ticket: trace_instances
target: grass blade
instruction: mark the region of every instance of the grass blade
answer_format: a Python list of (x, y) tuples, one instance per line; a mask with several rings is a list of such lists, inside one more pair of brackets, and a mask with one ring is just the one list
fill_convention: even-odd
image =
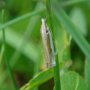
[(61, 2), (61, 4), (64, 8), (65, 7), (75, 4), (80, 3), (84, 3), (89, 0), (68, 0), (70, 1), (65, 1)]
[(85, 77), (87, 86), (87, 90), (90, 90), (90, 60), (86, 60), (89, 58), (86, 58), (85, 65)]
[[(6, 40), (5, 33), (5, 29), (3, 27), (2, 31), (3, 39), (3, 44), (4, 50), (3, 57), (5, 58), (3, 58), (6, 65), (6, 68), (13, 83), (15, 90), (18, 90), (18, 87), (13, 74), (12, 71), (12, 70), (7, 59), (6, 52)], [(4, 14), (5, 10), (3, 8), (2, 10), (2, 23), (4, 23)]]
[[(0, 26), (0, 30), (2, 30), (4, 28), (11, 25), (14, 24), (22, 20), (23, 20), (30, 17), (38, 14), (45, 10), (45, 8), (41, 4), (40, 7), (37, 7), (37, 10), (33, 11), (33, 12), (28, 13), (13, 20), (12, 20)], [(39, 3), (40, 4), (40, 3)], [(39, 6), (39, 5), (38, 6)], [(41, 7), (41, 8), (40, 8)]]
[[(37, 86), (38, 86), (43, 83), (47, 81), (53, 77), (53, 70), (52, 69), (48, 69), (48, 70), (42, 72), (36, 75), (35, 77), (22, 87), (21, 86), (20, 90), (30, 90), (36, 87)], [(47, 77), (47, 78), (46, 79), (46, 77)]]
[[(55, 60), (56, 66), (55, 64), (54, 71), (54, 78), (55, 90), (61, 90), (60, 78), (60, 74), (59, 65), (58, 55), (56, 55)], [(46, 5), (47, 11), (48, 17), (49, 15), (50, 24), (52, 32), (53, 44), (54, 44), (55, 44), (54, 33), (53, 29), (54, 31), (52, 18), (52, 13), (51, 0), (46, 0)], [(54, 45), (55, 49), (56, 52), (56, 48), (55, 45)]]
[(79, 31), (74, 25), (71, 21), (70, 19), (66, 14), (63, 9), (59, 8), (59, 5), (54, 3), (53, 4), (53, 9), (54, 13), (60, 22), (63, 23), (63, 24), (66, 28), (67, 31), (72, 37), (81, 49), (88, 58), (90, 59), (90, 45), (89, 44), (84, 37), (83, 37)]

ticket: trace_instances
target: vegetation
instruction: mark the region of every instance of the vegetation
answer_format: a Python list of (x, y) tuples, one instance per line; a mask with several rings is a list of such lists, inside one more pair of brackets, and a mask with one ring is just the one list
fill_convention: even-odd
[[(88, 0), (0, 0), (0, 90), (90, 90), (90, 43), (90, 1)], [(41, 28), (41, 18), (45, 18), (47, 24), (52, 32), (52, 36), (54, 44), (55, 44), (56, 57), (56, 66), (55, 66), (51, 68), (44, 67), (45, 65), (45, 53), (43, 49), (43, 44), (41, 34), (40, 32)]]

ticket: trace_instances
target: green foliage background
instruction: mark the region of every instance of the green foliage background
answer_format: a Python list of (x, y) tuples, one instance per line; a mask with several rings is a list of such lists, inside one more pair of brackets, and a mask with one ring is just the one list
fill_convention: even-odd
[[(46, 9), (45, 0), (4, 0), (5, 4), (4, 11), (5, 9), (4, 16), (4, 21), (2, 24), (2, 8), (1, 8), (3, 0), (0, 0), (0, 52), (0, 90), (55, 90), (53, 76), (54, 76), (53, 71), (53, 69), (47, 69), (43, 68), (44, 56), (42, 41), (40, 32), (41, 24), (41, 18), (47, 18), (47, 22), (50, 27), (50, 21), (53, 25), (53, 29), (52, 32), (53, 32), (55, 36), (54, 38), (59, 61), (60, 69), (60, 74), (61, 90), (90, 90), (90, 43), (90, 1), (88, 0), (51, 0), (50, 6), (51, 5), (52, 6), (51, 11), (52, 17), (52, 23), (49, 19), (48, 21), (48, 16), (49, 16)], [(10, 65), (12, 73), (16, 82), (17, 86), (15, 86), (8, 70), (8, 64), (7, 66), (4, 59), (4, 54), (6, 55), (9, 66)], [(5, 30), (5, 50), (4, 52), (3, 46), (4, 38), (3, 40), (3, 35), (2, 31)]]

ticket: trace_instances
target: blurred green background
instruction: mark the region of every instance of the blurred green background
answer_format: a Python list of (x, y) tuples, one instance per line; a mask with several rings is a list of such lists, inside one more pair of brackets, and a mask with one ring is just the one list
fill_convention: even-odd
[[(13, 72), (15, 79), (19, 88), (25, 84), (37, 74), (41, 69), (42, 71), (44, 56), (42, 41), (40, 33), (41, 23), (41, 18), (45, 18), (48, 17), (46, 10), (45, 12), (45, 7), (44, 0), (4, 0), (5, 3), (4, 23), (6, 24), (2, 25), (0, 25), (1, 27), (4, 26), (5, 31), (6, 43), (6, 55)], [(55, 32), (55, 40), (56, 48), (58, 53), (59, 61), (63, 63), (63, 62), (72, 61), (72, 65), (68, 68), (77, 72), (83, 77), (85, 76), (85, 60), (87, 59), (83, 52), (82, 52), (78, 46), (72, 38), (72, 36), (66, 32), (66, 29), (62, 23), (60, 23), (56, 17), (57, 16), (53, 16), (53, 23), (55, 27), (54, 34)], [(56, 2), (59, 2), (59, 7), (64, 9), (67, 14), (70, 18), (76, 27), (79, 28), (80, 31), (79, 31), (86, 39), (90, 44), (90, 0), (89, 0), (85, 2), (77, 0), (56, 0)], [(10, 78), (8, 71), (3, 58), (3, 44), (2, 46), (3, 41), (2, 30), (0, 30), (0, 90), (14, 90), (14, 87), (11, 79)], [(52, 90), (53, 86), (53, 79), (51, 79), (51, 80), (41, 85), (40, 86), (38, 90)], [(2, 12), (0, 12), (0, 24), (2, 24), (2, 16), (1, 18)], [(1, 3), (3, 0), (0, 0), (0, 5), (2, 6), (2, 3)], [(55, 0), (51, 0), (53, 1)]]

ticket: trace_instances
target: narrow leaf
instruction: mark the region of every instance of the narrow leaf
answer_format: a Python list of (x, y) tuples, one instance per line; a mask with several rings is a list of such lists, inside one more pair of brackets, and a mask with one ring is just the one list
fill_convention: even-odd
[(43, 83), (47, 81), (53, 77), (53, 70), (51, 69), (49, 69), (45, 71), (38, 74), (31, 80), (25, 85), (23, 87), (22, 86), (20, 90), (30, 90), (36, 87), (37, 86), (38, 86)]
[(68, 18), (67, 14), (63, 11), (64, 10), (58, 7), (60, 5), (53, 3), (53, 9), (54, 13), (60, 22), (61, 23), (65, 26), (67, 31), (73, 38), (78, 45), (87, 57), (90, 59), (90, 46), (88, 42), (86, 40), (81, 34), (79, 31), (81, 31), (77, 29), (71, 21), (69, 17)]

